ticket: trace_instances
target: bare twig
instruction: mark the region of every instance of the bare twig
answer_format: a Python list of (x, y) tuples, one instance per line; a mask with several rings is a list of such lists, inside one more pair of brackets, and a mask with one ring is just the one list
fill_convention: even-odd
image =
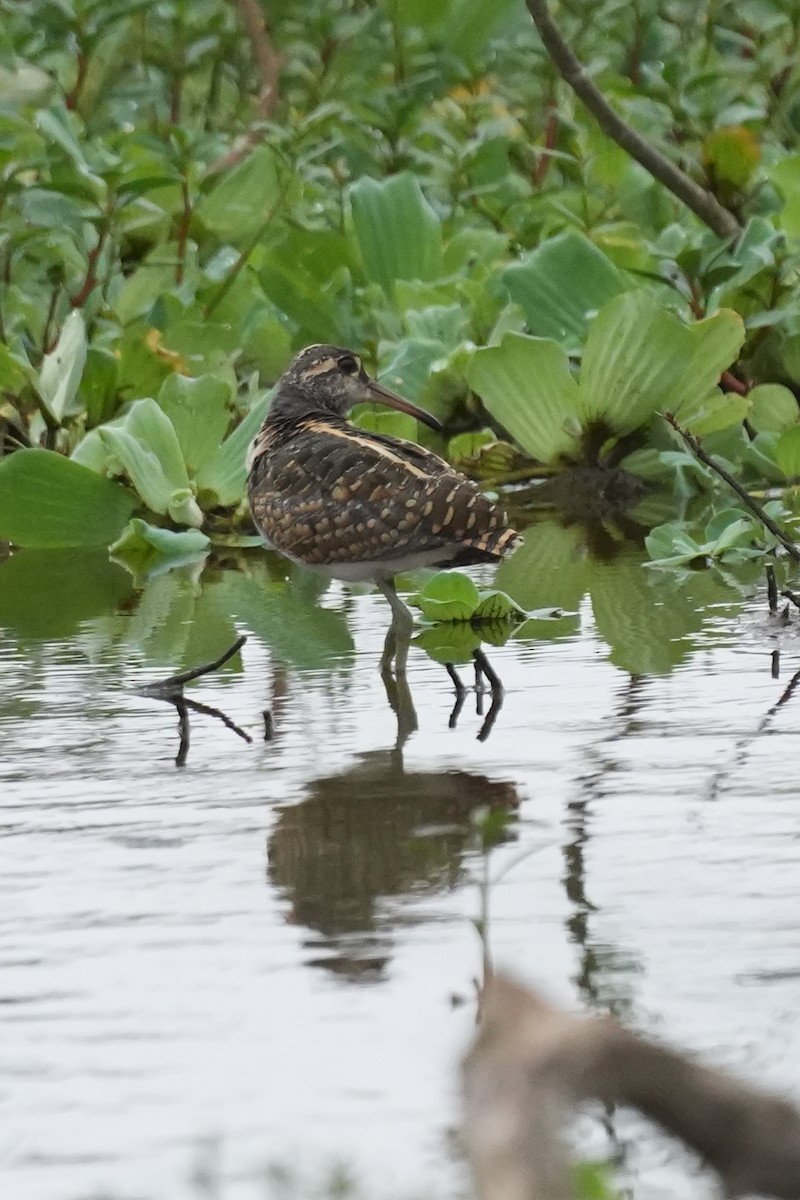
[(166, 693), (171, 694), (180, 694), (185, 684), (214, 671), (220, 667), (238, 652), (247, 640), (247, 635), (242, 635), (222, 654), (216, 659), (210, 662), (144, 686), (140, 691), (145, 694), (162, 696)]
[(639, 1037), (611, 1019), (580, 1018), (557, 1009), (507, 978), (495, 977), (483, 991), (483, 1025), (465, 1063), (466, 1142), (480, 1200), (574, 1200), (567, 1155), (560, 1136), (571, 1110), (587, 1098), (635, 1107), (700, 1154), (717, 1172), (729, 1197), (753, 1193), (785, 1200), (800, 1199), (800, 1112), (788, 1102)]
[(550, 15), (547, 0), (526, 0), (527, 6), (550, 58), (563, 78), (598, 122), (603, 131), (679, 199), (721, 238), (736, 237), (742, 230), (735, 216), (708, 191), (701, 187), (677, 166), (672, 163), (622, 119), (613, 109), (597, 86), (585, 72), (582, 64)]
[(265, 25), (263, 9), (256, 0), (234, 0), (242, 24), (250, 42), (259, 78), (260, 85), (256, 103), (256, 120), (250, 128), (236, 140), (230, 150), (208, 168), (207, 174), (211, 175), (230, 168), (240, 162), (263, 137), (264, 122), (271, 117), (279, 101), (279, 81), (281, 65), (281, 58), (277, 52)]
[(800, 565), (800, 551), (785, 531), (767, 514), (763, 508), (732, 475), (709, 455), (703, 448), (699, 438), (680, 426), (672, 413), (664, 413), (665, 419), (677, 432), (694, 455), (728, 484), (736, 493), (745, 505), (780, 542), (792, 560)]

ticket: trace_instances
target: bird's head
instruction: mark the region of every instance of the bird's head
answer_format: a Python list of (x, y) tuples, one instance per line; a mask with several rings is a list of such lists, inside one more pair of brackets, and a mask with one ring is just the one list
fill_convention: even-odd
[(349, 349), (323, 344), (308, 346), (298, 354), (279, 381), (276, 400), (285, 396), (300, 397), (315, 409), (324, 409), (343, 417), (356, 403), (377, 402), (409, 414), (438, 432), (443, 428), (435, 417), (386, 388), (368, 375), (359, 356)]

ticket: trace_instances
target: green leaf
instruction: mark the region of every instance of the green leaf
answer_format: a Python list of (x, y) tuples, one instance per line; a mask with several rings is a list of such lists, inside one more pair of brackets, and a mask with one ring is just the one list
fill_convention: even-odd
[[(490, 5), (484, 0), (453, 0), (443, 31), (443, 43), (447, 48), (448, 52), (468, 61), (473, 59), (485, 47), (489, 37), (501, 23), (507, 22), (510, 17), (516, 17), (518, 24), (521, 14), (517, 0), (494, 0)], [(432, 8), (436, 9), (436, 4), (429, 4)]]
[(419, 403), (425, 390), (429, 384), (434, 363), (446, 356), (447, 350), (442, 341), (437, 339), (413, 337), (404, 339), (397, 344), (394, 354), (379, 372), (379, 380), (390, 388), (400, 393), (415, 403)]
[(682, 408), (680, 416), (681, 423), (699, 437), (705, 437), (740, 424), (749, 415), (749, 398), (733, 392), (722, 393), (719, 389), (715, 389), (702, 400), (698, 399), (692, 404), (685, 404)]
[(525, 616), (525, 613), (507, 593), (496, 590), (480, 592), (480, 602), (472, 616), (472, 621), (514, 621)]
[(592, 324), (584, 352), (580, 383), (582, 423), (601, 417), (621, 436), (643, 425), (655, 412), (672, 411), (678, 415), (700, 405), (712, 392), (722, 371), (735, 360), (744, 341), (744, 325), (739, 315), (727, 309), (688, 327), (647, 292), (626, 293), (607, 303)]
[(416, 419), (407, 414), (396, 412), (389, 412), (376, 410), (368, 406), (364, 407), (359, 406), (354, 412), (352, 417), (354, 424), (367, 431), (411, 441), (417, 441), (419, 434)]
[(474, 582), (467, 576), (454, 571), (445, 571), (433, 576), (425, 585), (416, 598), (416, 603), (426, 617), (435, 621), (468, 621), (474, 614), (480, 603), (480, 594)]
[(209, 537), (196, 529), (178, 532), (153, 526), (141, 519), (135, 517), (127, 525), (120, 538), (109, 547), (109, 552), (113, 559), (126, 567), (141, 581), (151, 575), (204, 557), (210, 545)]
[(447, 455), (451, 462), (458, 464), (474, 458), (479, 454), (482, 449), (497, 442), (497, 437), (491, 429), (484, 428), (480, 430), (456, 435), (449, 440), (447, 448)]
[(120, 371), (118, 358), (110, 350), (97, 346), (88, 346), (86, 362), (80, 385), (80, 398), (86, 409), (88, 426), (95, 426), (112, 417), (116, 405)]
[(789, 429), (782, 433), (775, 447), (775, 458), (778, 465), (788, 479), (794, 479), (800, 477), (800, 426)]
[(500, 345), (476, 351), (468, 370), (468, 380), (492, 416), (512, 434), (523, 449), (538, 460), (548, 463), (576, 455), (579, 449), (577, 417), (579, 410), (579, 387), (571, 374), (566, 353), (558, 343), (511, 332), (506, 335)]
[(195, 207), (195, 216), (216, 236), (236, 245), (252, 237), (270, 217), (276, 207), (286, 196), (288, 181), (278, 155), (267, 146), (262, 145), (247, 155), (244, 160), (225, 173)]
[(247, 451), (266, 416), (272, 393), (268, 392), (258, 398), (245, 417), (212, 457), (208, 459), (198, 473), (195, 481), (199, 492), (213, 493), (219, 506), (233, 506), (243, 498), (247, 474)]
[(762, 384), (753, 388), (748, 395), (750, 406), (748, 417), (750, 424), (759, 432), (782, 432), (800, 423), (800, 411), (796, 397), (788, 388), (778, 384)]
[(77, 546), (106, 546), (118, 536), (134, 508), (134, 499), (121, 486), (58, 454), (46, 450), (26, 449), (15, 452), (0, 461), (0, 537), (20, 546), (38, 549)]
[(379, 284), (389, 293), (396, 279), (436, 280), (442, 270), (442, 238), (440, 221), (424, 196), (416, 176), (406, 171), (380, 181), (366, 177), (359, 180), (350, 190), (353, 225), (368, 279)]
[(767, 177), (776, 185), (784, 200), (784, 206), (778, 217), (778, 223), (788, 234), (794, 237), (800, 236), (800, 154), (793, 154), (766, 168)]
[(28, 363), (18, 355), (14, 354), (5, 343), (0, 342), (0, 391), (18, 395), (25, 387), (34, 374)]
[(231, 393), (227, 383), (213, 375), (205, 375), (195, 378), (173, 373), (166, 378), (157, 397), (158, 405), (170, 419), (177, 435), (189, 475), (194, 476), (199, 470), (219, 449), (230, 422), (229, 402)]
[(87, 349), (86, 329), (82, 315), (79, 310), (73, 309), (65, 320), (57, 343), (53, 351), (44, 357), (39, 374), (38, 391), (41, 399), (53, 419), (60, 423), (67, 416), (81, 408), (71, 406), (79, 387), (86, 359)]
[(136, 402), (127, 413), (123, 423), (100, 427), (97, 431), (113, 458), (128, 476), (139, 495), (152, 512), (164, 515), (169, 514), (176, 523), (199, 527), (203, 521), (203, 515), (193, 498), (179, 441), (171, 421), (153, 399), (143, 399)]
[(592, 319), (603, 305), (632, 286), (602, 252), (584, 236), (572, 230), (545, 241), (532, 253), (505, 269), (501, 276), (511, 297), (523, 309), (530, 332), (538, 336), (552, 338), (572, 349), (580, 344)]

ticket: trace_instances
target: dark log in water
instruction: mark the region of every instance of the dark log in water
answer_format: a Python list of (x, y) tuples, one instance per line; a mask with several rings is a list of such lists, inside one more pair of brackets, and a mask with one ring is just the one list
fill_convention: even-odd
[(755, 1193), (784, 1200), (800, 1198), (800, 1112), (784, 1099), (751, 1086), (629, 1032), (614, 1020), (578, 1017), (555, 1008), (530, 991), (503, 977), (494, 977), (484, 990), (482, 1027), (464, 1065), (465, 1135), (479, 1200), (575, 1200), (568, 1159), (561, 1132), (574, 1107), (588, 1099), (633, 1106), (691, 1147), (716, 1171), (729, 1197)]

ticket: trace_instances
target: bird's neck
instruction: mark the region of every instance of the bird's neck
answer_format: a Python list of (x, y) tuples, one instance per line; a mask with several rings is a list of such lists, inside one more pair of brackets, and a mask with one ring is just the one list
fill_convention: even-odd
[(310, 421), (318, 425), (323, 424), (340, 428), (349, 424), (346, 420), (307, 396), (299, 389), (283, 387), (277, 391), (261, 428), (252, 445), (250, 456), (251, 469), (260, 460), (264, 463), (270, 454), (304, 431)]
[(301, 389), (289, 386), (283, 386), (276, 392), (265, 421), (265, 425), (285, 433), (310, 419), (338, 425), (345, 423), (343, 418), (321, 404)]

